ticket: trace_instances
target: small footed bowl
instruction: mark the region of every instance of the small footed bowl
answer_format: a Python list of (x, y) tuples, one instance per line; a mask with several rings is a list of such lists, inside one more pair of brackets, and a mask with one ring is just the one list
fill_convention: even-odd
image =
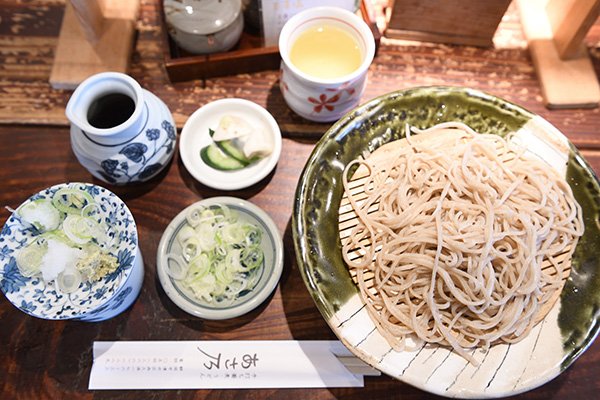
[(106, 320), (119, 314), (130, 307), (139, 294), (143, 281), (144, 269), (142, 256), (138, 246), (138, 238), (136, 225), (131, 213), (123, 201), (110, 191), (100, 186), (86, 183), (64, 183), (42, 190), (25, 201), (23, 205), (39, 199), (50, 198), (61, 188), (76, 188), (87, 192), (99, 205), (96, 222), (110, 226), (108, 235), (118, 241), (111, 249), (111, 253), (118, 258), (118, 269), (98, 281), (82, 283), (76, 291), (68, 294), (58, 291), (54, 282), (46, 282), (38, 275), (31, 277), (24, 277), (17, 268), (16, 257), (17, 251), (28, 244), (39, 232), (30, 226), (23, 224), (16, 212), (7, 220), (0, 234), (0, 287), (5, 296), (15, 307), (32, 316), (50, 320), (76, 320), (92, 322)]
[(229, 0), (225, 1), (217, 0), (188, 0), (182, 1), (164, 0), (164, 12), (169, 34), (182, 49), (195, 54), (206, 54), (226, 51), (235, 46), (241, 35), (244, 25), (241, 0)]
[[(283, 269), (283, 248), (282, 239), (274, 222), (264, 211), (255, 205), (245, 200), (231, 197), (216, 197), (199, 201), (189, 206), (178, 214), (171, 222), (163, 233), (157, 252), (157, 271), (160, 282), (168, 297), (179, 307), (190, 314), (204, 319), (219, 320), (234, 318), (250, 312), (264, 302), (277, 286)], [(209, 305), (197, 299), (192, 292), (170, 276), (167, 272), (167, 263), (172, 262), (167, 255), (172, 254), (181, 254), (182, 249), (175, 239), (182, 228), (187, 225), (186, 218), (187, 213), (191, 208), (200, 206), (209, 207), (215, 205), (225, 205), (239, 214), (240, 220), (251, 223), (259, 227), (263, 233), (261, 245), (264, 255), (264, 260), (260, 277), (254, 288), (236, 299), (232, 304), (225, 306)]]

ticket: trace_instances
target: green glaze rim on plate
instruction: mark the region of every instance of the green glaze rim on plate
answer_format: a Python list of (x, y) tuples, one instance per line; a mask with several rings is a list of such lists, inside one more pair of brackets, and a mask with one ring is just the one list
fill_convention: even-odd
[[(561, 373), (589, 346), (598, 333), (598, 310), (600, 306), (600, 233), (598, 225), (600, 213), (600, 186), (594, 172), (578, 151), (561, 133), (540, 117), (512, 103), (479, 91), (460, 87), (420, 87), (390, 93), (372, 100), (350, 112), (330, 128), (316, 145), (303, 170), (297, 188), (292, 219), (294, 242), (297, 260), (302, 277), (320, 312), (340, 339), (356, 354), (384, 372), (425, 390), (451, 397), (498, 397), (522, 392), (541, 385)], [(523, 372), (511, 390), (505, 388), (483, 392), (477, 388), (440, 387), (411, 378), (405, 371), (395, 371), (393, 363), (384, 365), (386, 355), (379, 359), (360, 347), (364, 342), (373, 340), (371, 330), (356, 340), (346, 321), (357, 316), (345, 314), (344, 308), (355, 301), (359, 291), (352, 280), (342, 259), (337, 220), (337, 215), (343, 190), (341, 179), (345, 165), (367, 151), (371, 152), (383, 144), (403, 137), (405, 124), (425, 128), (446, 121), (462, 121), (477, 131), (502, 135), (519, 130), (542, 130), (565, 142), (568, 149), (567, 179), (584, 211), (586, 230), (576, 249), (571, 275), (562, 293), (556, 324), (562, 352), (553, 366), (539, 376), (529, 377)], [(487, 386), (494, 386), (491, 379)]]

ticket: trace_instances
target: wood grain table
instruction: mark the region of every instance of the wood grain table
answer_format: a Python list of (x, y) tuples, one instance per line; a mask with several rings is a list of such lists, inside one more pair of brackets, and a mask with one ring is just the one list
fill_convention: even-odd
[[(131, 209), (138, 226), (141, 250), (145, 260), (145, 278), (140, 296), (130, 309), (113, 319), (99, 323), (40, 320), (24, 315), (0, 295), (0, 399), (89, 399), (93, 398), (130, 399), (429, 399), (433, 396), (386, 376), (365, 378), (365, 388), (236, 390), (106, 391), (91, 391), (87, 389), (92, 360), (92, 343), (99, 340), (291, 340), (336, 339), (313, 302), (301, 278), (293, 249), (291, 223), (295, 188), (302, 169), (317, 140), (329, 125), (308, 123), (287, 109), (279, 91), (277, 70), (174, 84), (169, 83), (161, 63), (160, 30), (156, 0), (144, 0), (137, 28), (138, 36), (130, 74), (168, 104), (180, 125), (199, 106), (221, 97), (240, 97), (252, 100), (266, 107), (280, 123), (284, 135), (282, 157), (274, 172), (261, 182), (247, 189), (228, 193), (254, 202), (272, 216), (284, 238), (285, 252), (284, 272), (277, 290), (261, 307), (245, 316), (226, 321), (212, 322), (192, 317), (180, 310), (167, 298), (157, 279), (155, 259), (158, 243), (167, 224), (182, 209), (196, 200), (224, 194), (197, 183), (186, 170), (177, 154), (165, 173), (147, 183), (124, 187), (108, 187), (121, 197)], [(0, 207), (0, 225), (11, 215), (3, 206), (16, 207), (33, 193), (55, 184), (70, 181), (98, 182), (77, 162), (71, 150), (64, 108), (70, 92), (51, 89), (47, 81), (65, 2), (58, 0), (29, 1), (1, 0), (0, 5)], [(384, 40), (369, 74), (369, 85), (363, 101), (393, 90), (415, 86), (440, 84), (466, 86), (486, 91), (519, 104), (544, 117), (564, 132), (582, 152), (596, 172), (600, 173), (600, 115), (598, 109), (550, 111), (543, 106), (535, 73), (521, 34), (518, 18), (511, 6), (496, 35), (494, 49)], [(568, 370), (546, 385), (516, 397), (520, 399), (596, 399), (600, 390), (600, 344), (596, 341)], [(600, 27), (595, 26), (586, 39), (596, 70), (600, 72)]]

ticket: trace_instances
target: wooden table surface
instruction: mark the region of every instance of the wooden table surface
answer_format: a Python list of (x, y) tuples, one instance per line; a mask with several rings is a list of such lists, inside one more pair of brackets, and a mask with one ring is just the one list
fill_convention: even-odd
[[(185, 340), (336, 339), (316, 308), (300, 276), (292, 244), (291, 219), (295, 188), (302, 169), (317, 139), (329, 126), (303, 121), (286, 108), (278, 88), (278, 72), (273, 71), (170, 84), (163, 68), (157, 0), (143, 0), (131, 75), (169, 105), (179, 125), (199, 106), (221, 97), (240, 97), (252, 100), (266, 107), (280, 123), (284, 135), (282, 157), (274, 172), (256, 186), (227, 194), (250, 200), (272, 215), (284, 238), (285, 260), (283, 276), (274, 294), (258, 309), (245, 316), (228, 321), (212, 322), (191, 317), (176, 307), (165, 295), (156, 276), (155, 254), (163, 231), (171, 219), (182, 209), (196, 200), (224, 194), (197, 183), (186, 170), (177, 154), (165, 173), (145, 184), (123, 187), (109, 187), (128, 204), (138, 224), (141, 250), (145, 260), (145, 279), (141, 294), (131, 309), (113, 319), (101, 323), (61, 322), (40, 320), (24, 315), (0, 295), (0, 399), (65, 398), (162, 398), (199, 399), (203, 398), (370, 399), (384, 398), (429, 399), (433, 396), (386, 376), (365, 378), (365, 388), (314, 389), (135, 391), (91, 391), (87, 389), (92, 359), (92, 343), (98, 340)], [(16, 207), (33, 193), (51, 185), (68, 181), (88, 181), (100, 184), (76, 160), (71, 150), (64, 107), (71, 92), (51, 89), (48, 83), (54, 49), (65, 2), (58, 0), (28, 1), (0, 0), (0, 207), (0, 224), (10, 216), (3, 206)], [(486, 91), (519, 104), (544, 117), (564, 132), (582, 152), (596, 171), (600, 173), (599, 109), (550, 111), (543, 106), (537, 79), (520, 30), (518, 17), (511, 6), (496, 35), (494, 48), (484, 49), (470, 47), (383, 40), (379, 53), (369, 72), (369, 84), (363, 101), (390, 91), (415, 86), (440, 84), (466, 86)], [(566, 371), (548, 384), (514, 398), (525, 399), (569, 398), (584, 399), (597, 398), (600, 387), (600, 344), (596, 342)], [(586, 39), (596, 70), (600, 70), (600, 27), (596, 25)]]

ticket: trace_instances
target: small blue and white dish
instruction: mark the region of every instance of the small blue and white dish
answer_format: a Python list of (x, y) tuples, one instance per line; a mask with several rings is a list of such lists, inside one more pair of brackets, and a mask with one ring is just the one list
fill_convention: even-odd
[(117, 258), (118, 266), (115, 271), (94, 282), (84, 281), (75, 292), (66, 294), (56, 289), (55, 281), (45, 282), (40, 275), (25, 277), (20, 273), (16, 260), (16, 253), (40, 233), (33, 226), (22, 222), (17, 212), (13, 213), (6, 222), (0, 234), (0, 288), (6, 297), (15, 307), (32, 316), (49, 320), (62, 320), (101, 321), (114, 317), (130, 307), (139, 294), (142, 285), (144, 270), (142, 255), (139, 249), (137, 229), (132, 214), (123, 201), (110, 191), (100, 186), (87, 183), (66, 183), (53, 186), (36, 193), (20, 206), (39, 199), (50, 199), (59, 190), (65, 188), (79, 189), (91, 195), (98, 206), (94, 218), (99, 224), (107, 226), (107, 235), (114, 240), (109, 252)]

